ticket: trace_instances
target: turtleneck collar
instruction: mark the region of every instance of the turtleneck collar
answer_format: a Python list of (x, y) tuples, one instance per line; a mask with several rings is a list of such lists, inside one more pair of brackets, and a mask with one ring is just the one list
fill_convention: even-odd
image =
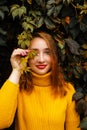
[(51, 72), (48, 73), (43, 75), (39, 75), (33, 72), (30, 73), (32, 73), (32, 77), (33, 83), (35, 86), (46, 87), (50, 86), (51, 84)]

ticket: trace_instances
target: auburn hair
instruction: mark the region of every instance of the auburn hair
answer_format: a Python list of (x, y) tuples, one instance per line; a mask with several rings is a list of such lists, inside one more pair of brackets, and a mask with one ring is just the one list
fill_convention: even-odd
[[(53, 39), (52, 35), (49, 34), (45, 32), (38, 32), (33, 35), (33, 39), (37, 37), (39, 37), (45, 40), (50, 50), (51, 54), (50, 53), (52, 61), (51, 78), (52, 89), (53, 93), (62, 95), (63, 97), (66, 93), (66, 89), (64, 88), (68, 85), (67, 84), (65, 81), (63, 73), (58, 61), (58, 49), (56, 41)], [(19, 85), (20, 85), (20, 89), (23, 89), (27, 91), (32, 92), (33, 89), (32, 76), (30, 72), (26, 73), (23, 73), (20, 78)]]

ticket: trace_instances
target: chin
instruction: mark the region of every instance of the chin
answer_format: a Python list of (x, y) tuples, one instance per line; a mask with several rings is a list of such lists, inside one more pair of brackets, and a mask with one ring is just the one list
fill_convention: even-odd
[(47, 71), (39, 71), (41, 72), (38, 71), (36, 72), (34, 72), (40, 75), (44, 75), (45, 74), (49, 72)]

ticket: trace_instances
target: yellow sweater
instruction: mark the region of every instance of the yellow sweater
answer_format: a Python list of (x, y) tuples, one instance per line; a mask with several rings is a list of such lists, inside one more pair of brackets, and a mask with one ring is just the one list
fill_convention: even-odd
[[(64, 123), (66, 127), (66, 130), (81, 130), (78, 128), (77, 127), (79, 123), (79, 117), (77, 113), (75, 111), (75, 102), (72, 102), (72, 96), (75, 91), (71, 84), (69, 84), (69, 90), (67, 90), (67, 94), (65, 97), (61, 98), (59, 96), (55, 98), (52, 95), (51, 90), (50, 77), (50, 73), (47, 74), (43, 76), (39, 76), (33, 73), (33, 77), (34, 89), (32, 93), (30, 95), (28, 92), (22, 91), (18, 93), (17, 105), (16, 120), (15, 130), (64, 130)], [(16, 102), (14, 96), (17, 97), (18, 88), (17, 90), (16, 88), (19, 87), (9, 81), (6, 81), (6, 82), (2, 88), (4, 87), (4, 90), (9, 87), (9, 89), (8, 95), (9, 95), (13, 96), (9, 99), (9, 111), (6, 111), (4, 116), (3, 118), (7, 117), (8, 116), (9, 118), (9, 114), (11, 114), (9, 120), (11, 123), (15, 115), (14, 114), (16, 110), (14, 106), (14, 105)], [(4, 120), (3, 123), (0, 116), (0, 123), (1, 128), (6, 124)], [(13, 88), (14, 93), (15, 94), (11, 95), (11, 90)], [(8, 108), (8, 104), (6, 101), (7, 106)], [(6, 94), (7, 98), (9, 97)], [(0, 109), (0, 113), (1, 115), (1, 111)], [(13, 112), (13, 114), (11, 113), (9, 112)], [(1, 124), (2, 121), (3, 124)], [(15, 85), (15, 89), (14, 88)], [(10, 103), (11, 101), (11, 105)], [(3, 112), (4, 114), (4, 111)]]

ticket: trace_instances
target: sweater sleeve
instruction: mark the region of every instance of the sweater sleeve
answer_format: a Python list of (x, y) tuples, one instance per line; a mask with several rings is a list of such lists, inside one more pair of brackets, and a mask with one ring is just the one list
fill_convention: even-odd
[(72, 85), (70, 84), (69, 83), (70, 88), (70, 92), (69, 90), (67, 98), (68, 101), (66, 113), (66, 130), (80, 130), (82, 129), (78, 128), (80, 121), (80, 117), (76, 111), (75, 106), (75, 101), (72, 101), (72, 97), (75, 92), (75, 91)]
[(17, 84), (12, 83), (11, 81), (7, 80), (3, 85), (0, 90), (0, 129), (3, 129), (8, 127), (12, 124), (15, 114), (17, 106), (17, 97), (19, 88)]

